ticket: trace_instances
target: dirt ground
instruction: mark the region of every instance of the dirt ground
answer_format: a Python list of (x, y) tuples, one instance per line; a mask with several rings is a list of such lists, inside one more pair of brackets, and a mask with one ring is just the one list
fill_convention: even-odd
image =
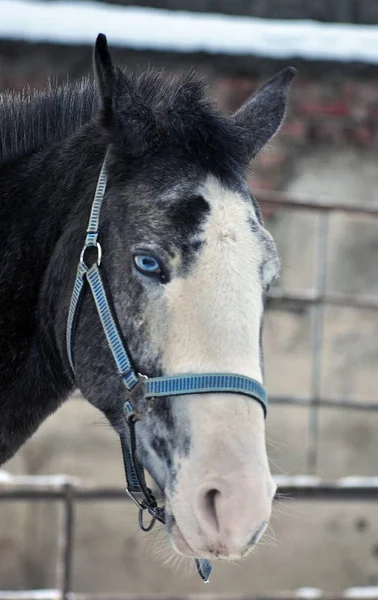
[[(238, 565), (216, 564), (211, 585), (205, 588), (193, 573), (192, 563), (173, 559), (162, 529), (146, 535), (138, 530), (135, 509), (129, 502), (82, 504), (78, 507), (75, 546), (74, 591), (101, 592), (219, 592), (258, 593), (313, 586), (336, 592), (348, 586), (378, 585), (378, 504), (297, 502), (287, 499), (276, 506), (270, 530), (251, 557)], [(118, 441), (100, 414), (84, 400), (76, 398), (69, 401), (43, 425), (33, 438), (4, 468), (13, 473), (65, 473), (103, 484), (123, 485), (123, 474)], [(321, 392), (326, 398), (378, 401), (378, 317), (373, 311), (328, 307), (325, 312), (324, 347), (322, 358)], [(0, 589), (54, 588), (54, 564), (56, 548), (57, 506), (38, 503), (0, 504)], [(321, 409), (319, 416), (318, 474), (325, 478), (349, 475), (377, 475), (378, 439), (378, 413), (348, 412), (336, 409)], [(311, 381), (311, 314), (307, 309), (300, 312), (269, 311), (266, 319), (265, 342), (267, 386), (270, 393), (309, 396)], [(369, 294), (378, 293), (378, 218), (331, 216), (327, 285), (329, 290)], [(378, 202), (377, 157), (346, 151), (328, 153), (323, 149), (299, 160), (289, 191), (325, 196), (338, 200)], [(314, 248), (317, 217), (311, 212), (279, 211), (269, 224), (283, 259), (282, 287), (300, 289), (312, 288), (314, 279)], [(307, 448), (309, 437), (309, 408), (271, 406), (267, 425), (268, 448), (273, 473), (303, 474), (307, 472)]]

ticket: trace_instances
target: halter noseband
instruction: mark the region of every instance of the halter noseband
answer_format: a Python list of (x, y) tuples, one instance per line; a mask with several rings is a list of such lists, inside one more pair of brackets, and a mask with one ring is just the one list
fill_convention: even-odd
[[(125, 426), (124, 431), (120, 436), (127, 485), (126, 492), (139, 508), (139, 524), (143, 531), (150, 531), (157, 520), (165, 524), (165, 507), (159, 507), (153, 494), (146, 484), (143, 466), (137, 457), (136, 446), (135, 423), (149, 412), (157, 398), (200, 393), (224, 392), (244, 394), (260, 403), (266, 417), (267, 409), (267, 395), (262, 385), (257, 381), (245, 376), (229, 373), (184, 374), (173, 376), (149, 378), (138, 373), (134, 370), (107, 296), (100, 270), (102, 258), (102, 251), (98, 239), (101, 208), (107, 185), (106, 160), (105, 156), (97, 184), (84, 245), (81, 253), (67, 318), (66, 345), (69, 364), (74, 374), (73, 339), (76, 328), (80, 302), (86, 281), (89, 285), (101, 323), (118, 372), (125, 386), (126, 399), (124, 405)], [(205, 559), (195, 559), (197, 569), (204, 582), (208, 582), (212, 569), (211, 563)], [(85, 261), (86, 251), (91, 248), (97, 249), (96, 261), (89, 267)], [(151, 522), (146, 527), (142, 518), (145, 510), (151, 515)]]

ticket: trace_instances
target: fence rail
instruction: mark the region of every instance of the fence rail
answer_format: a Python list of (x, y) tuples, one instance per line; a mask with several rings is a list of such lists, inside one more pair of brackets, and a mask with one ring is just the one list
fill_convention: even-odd
[[(179, 595), (172, 596), (168, 595), (158, 594), (149, 595), (145, 594), (99, 594), (71, 593), (67, 595), (67, 600), (318, 600), (344, 600), (348, 599), (359, 600), (378, 600), (378, 587), (362, 587), (360, 588), (348, 588), (339, 594), (325, 594), (323, 590), (316, 588), (301, 588), (291, 591), (274, 594), (264, 595), (223, 595), (217, 594)], [(60, 590), (56, 589), (50, 590), (28, 590), (20, 592), (0, 592), (0, 600), (61, 600)]]
[[(39, 501), (43, 500), (60, 501), (69, 499), (70, 505), (74, 502), (121, 501), (129, 502), (130, 500), (123, 487), (107, 486), (100, 486), (74, 478), (62, 476), (16, 476), (0, 471), (0, 502), (35, 500)], [(275, 476), (274, 479), (278, 487), (277, 500), (282, 495), (292, 500), (353, 501), (378, 501), (378, 477), (366, 477), (352, 476), (331, 480), (324, 480), (318, 477), (301, 475), (299, 476)]]
[[(99, 594), (71, 593), (67, 595), (67, 600), (318, 600), (344, 600), (348, 599), (359, 600), (378, 600), (378, 587), (362, 587), (360, 588), (348, 588), (339, 594), (325, 594), (323, 590), (316, 588), (301, 588), (291, 591), (274, 594), (264, 595), (225, 595), (215, 594), (181, 595), (172, 596), (160, 594), (146, 595), (148, 594)], [(54, 589), (50, 590), (28, 590), (20, 592), (0, 592), (0, 600), (61, 600), (61, 594), (59, 589)]]
[(378, 215), (378, 202), (363, 202), (355, 203), (357, 202), (334, 201), (327, 197), (315, 197), (305, 194), (290, 194), (290, 193), (261, 190), (256, 195), (257, 199), (261, 205), (275, 206), (281, 208), (286, 208), (312, 210), (319, 212), (342, 212), (354, 214)]

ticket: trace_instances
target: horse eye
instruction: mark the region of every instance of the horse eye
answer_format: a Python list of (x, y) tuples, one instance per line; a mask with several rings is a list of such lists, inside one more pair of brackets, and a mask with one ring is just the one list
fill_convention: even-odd
[(152, 256), (140, 254), (134, 256), (134, 262), (138, 270), (143, 274), (148, 275), (161, 274), (162, 270), (160, 265), (157, 259)]

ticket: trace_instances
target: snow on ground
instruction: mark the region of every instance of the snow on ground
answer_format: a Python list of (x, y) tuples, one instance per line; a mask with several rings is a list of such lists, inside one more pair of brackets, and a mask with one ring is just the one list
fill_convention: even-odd
[(98, 32), (105, 32), (111, 44), (134, 49), (191, 52), (204, 52), (212, 54), (250, 55), (284, 59), (297, 58), (318, 60), (351, 61), (378, 64), (378, 26), (357, 25), (333, 23), (319, 23), (311, 21), (269, 20), (254, 18), (201, 13), (193, 13), (111, 5), (94, 2), (49, 2), (34, 0), (0, 0), (0, 38), (68, 44), (92, 44)]

